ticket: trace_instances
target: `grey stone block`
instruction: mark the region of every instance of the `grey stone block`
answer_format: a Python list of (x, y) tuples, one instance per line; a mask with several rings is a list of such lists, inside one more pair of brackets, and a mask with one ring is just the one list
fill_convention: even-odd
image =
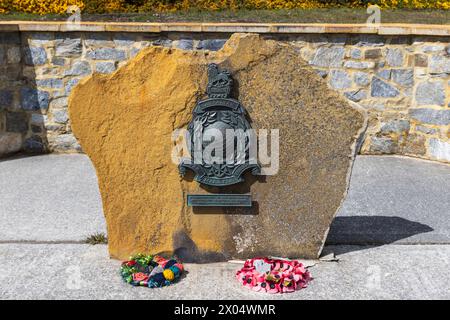
[(394, 120), (386, 123), (382, 123), (382, 125), (380, 131), (383, 133), (397, 133), (408, 132), (410, 129), (410, 122), (407, 120)]
[(53, 110), (52, 115), (53, 113), (53, 118), (54, 122), (58, 123), (63, 124), (67, 123), (68, 119), (68, 113), (66, 109), (61, 109), (57, 110)]
[(52, 60), (52, 64), (58, 66), (64, 66), (65, 64), (65, 59), (61, 57), (53, 57)]
[(381, 57), (381, 49), (368, 49), (370, 50), (366, 50), (365, 55), (365, 59), (379, 59), (377, 58)]
[[(8, 82), (21, 81), (25, 78), (29, 77), (28, 76), (25, 72), (25, 68), (21, 68), (21, 67), (17, 65), (12, 65), (10, 64), (2, 67), (0, 66), (1, 71), (0, 72), (0, 84), (6, 83), (4, 81)], [(29, 78), (34, 79), (35, 75), (33, 70)]]
[(370, 149), (372, 152), (376, 152), (386, 154), (390, 154), (395, 153), (396, 149), (397, 149), (397, 145), (391, 138), (387, 137), (380, 137), (372, 136), (370, 142)]
[(218, 51), (219, 50), (222, 48), (226, 41), (226, 39), (213, 39), (209, 40), (201, 40), (197, 45), (197, 49), (202, 50)]
[(414, 57), (414, 66), (417, 67), (427, 67), (428, 65), (428, 56), (424, 54), (415, 54)]
[(100, 73), (107, 74), (114, 72), (116, 69), (116, 64), (113, 62), (99, 62), (95, 64), (95, 71)]
[(46, 124), (45, 125), (45, 129), (49, 132), (55, 132), (59, 134), (66, 131), (66, 125), (64, 124), (48, 123)]
[(33, 124), (41, 124), (45, 123), (47, 119), (46, 115), (45, 115), (38, 113), (32, 113), (30, 119), (30, 123)]
[(364, 61), (347, 61), (344, 63), (344, 67), (352, 69), (371, 69), (375, 67), (375, 63), (371, 61), (368, 62)]
[(42, 126), (35, 125), (31, 125), (31, 129), (32, 133), (37, 133), (35, 134), (42, 133)]
[(168, 39), (157, 39), (153, 41), (152, 40), (152, 45), (156, 46), (171, 47), (172, 45), (172, 40)]
[(310, 63), (313, 65), (323, 67), (338, 67), (342, 66), (343, 59), (345, 54), (345, 49), (342, 47), (320, 47), (316, 52), (313, 58)]
[(73, 67), (69, 70), (66, 70), (64, 73), (65, 76), (80, 76), (87, 75), (91, 74), (92, 71), (90, 65), (87, 61), (77, 61), (71, 66)]
[(5, 89), (0, 89), (0, 110), (7, 108), (11, 106), (13, 101), (13, 92), (9, 90)]
[(28, 130), (28, 120), (27, 115), (23, 112), (6, 112), (6, 131), (9, 132), (22, 133), (26, 133)]
[(63, 83), (62, 79), (54, 78), (48, 78), (50, 79), (45, 79), (37, 80), (36, 83), (37, 86), (40, 87), (55, 89), (58, 89), (63, 87)]
[(369, 110), (384, 111), (386, 108), (386, 104), (377, 100), (369, 100), (360, 103), (362, 107)]
[(30, 111), (34, 110), (47, 109), (49, 105), (49, 93), (45, 91), (39, 90), (34, 89), (29, 87), (22, 87), (20, 91), (21, 107), (25, 110)]
[(46, 146), (43, 140), (40, 136), (35, 135), (25, 140), (24, 145), (24, 151), (28, 153), (36, 153), (40, 154), (41, 153), (45, 153), (47, 150)]
[(21, 60), (22, 50), (21, 52), (21, 47), (17, 46), (11, 46), (13, 47), (8, 47), (6, 51), (6, 57), (7, 63), (14, 64), (19, 63)]
[(409, 109), (410, 117), (418, 121), (426, 124), (441, 125), (450, 125), (450, 110), (441, 109), (441, 110), (432, 109), (426, 108), (419, 108), (417, 109)]
[(445, 101), (445, 89), (443, 81), (426, 81), (418, 84), (417, 86), (415, 98), (418, 105), (436, 105), (443, 106)]
[(61, 72), (59, 67), (52, 65), (48, 66), (39, 68), (40, 74), (44, 76), (48, 76), (61, 77)]
[(353, 59), (361, 59), (362, 55), (362, 51), (359, 49), (351, 49), (350, 53), (350, 57)]
[(379, 78), (373, 77), (371, 85), (371, 96), (374, 97), (395, 97), (399, 95), (399, 92), (396, 88), (380, 79)]
[(101, 48), (97, 49), (89, 50), (86, 54), (87, 59), (98, 60), (108, 60), (121, 61), (126, 59), (126, 52), (123, 50), (112, 48)]
[(445, 50), (445, 45), (439, 45), (435, 44), (433, 45), (427, 45), (422, 47), (421, 50), (422, 52), (427, 53), (433, 53), (443, 51)]
[(383, 69), (385, 70), (381, 70), (376, 73), (377, 77), (384, 78), (382, 79), (389, 80), (391, 76), (391, 69)]
[(82, 51), (82, 43), (81, 38), (65, 38), (61, 39), (57, 39), (55, 42), (55, 56), (70, 57), (76, 57), (81, 55)]
[(77, 85), (80, 80), (79, 78), (73, 78), (69, 80), (68, 80), (65, 87), (65, 91), (66, 95), (69, 95), (73, 87)]
[(2, 65), (6, 64), (6, 53), (4, 48), (0, 46), (0, 65)]
[(443, 56), (433, 55), (430, 60), (429, 69), (430, 73), (435, 74), (440, 74), (445, 73), (450, 74), (450, 57), (448, 56)]
[(25, 51), (24, 56), (26, 65), (42, 65), (46, 63), (47, 61), (47, 55), (45, 49), (42, 47), (27, 47), (23, 50)]
[[(4, 132), (0, 133), (0, 157), (20, 151), (22, 147), (22, 134), (20, 133), (13, 133)], [(4, 206), (4, 202), (1, 202), (3, 206)]]
[(128, 47), (132, 46), (136, 41), (136, 39), (133, 35), (127, 34), (116, 34), (114, 37), (113, 41), (115, 45), (119, 46)]
[(365, 72), (355, 72), (354, 75), (354, 80), (357, 85), (361, 86), (365, 86), (369, 84), (370, 83), (369, 74)]
[(76, 150), (81, 151), (81, 148), (73, 134), (61, 134), (57, 136), (56, 136), (54, 141), (53, 146), (54, 149), (63, 151), (68, 150)]
[(343, 89), (350, 88), (352, 83), (351, 77), (350, 76), (346, 71), (340, 70), (332, 70), (330, 74), (330, 84), (332, 88), (337, 89)]
[(412, 69), (393, 69), (392, 72), (392, 80), (396, 83), (406, 87), (412, 87), (414, 84), (414, 70)]
[(356, 45), (362, 47), (368, 47), (366, 46), (373, 47), (380, 47), (385, 45), (385, 41), (386, 41), (383, 37), (376, 35), (358, 35)]
[(367, 98), (367, 91), (365, 90), (356, 90), (354, 91), (345, 92), (344, 94), (345, 96), (352, 101), (357, 102), (358, 102), (366, 98)]
[(68, 103), (68, 98), (66, 97), (57, 97), (59, 98), (54, 98), (50, 103), (51, 107), (54, 108), (58, 108), (67, 107)]
[(189, 39), (180, 39), (177, 43), (177, 48), (184, 50), (193, 50), (194, 43), (193, 40)]
[(389, 66), (395, 67), (399, 67), (403, 65), (404, 61), (404, 52), (399, 48), (389, 48), (387, 51), (386, 57), (386, 61)]
[(16, 45), (20, 45), (21, 43), (21, 32), (4, 32), (0, 33), (0, 42), (1, 44)]
[(426, 134), (434, 134), (438, 133), (438, 130), (434, 128), (431, 128), (419, 125), (416, 125), (415, 128), (415, 130)]

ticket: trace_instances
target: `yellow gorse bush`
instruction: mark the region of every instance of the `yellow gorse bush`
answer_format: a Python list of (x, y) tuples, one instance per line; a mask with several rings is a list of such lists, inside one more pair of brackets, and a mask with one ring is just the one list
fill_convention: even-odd
[(74, 5), (78, 6), (82, 10), (84, 7), (84, 1), (80, 0), (0, 0), (0, 13), (11, 12), (36, 13), (34, 14), (59, 14), (66, 13), (69, 6)]
[(450, 9), (450, 0), (380, 0), (375, 3), (382, 8), (402, 8), (423, 9), (446, 9), (446, 10)]
[(251, 10), (258, 9), (306, 9), (339, 7), (358, 8), (364, 8), (371, 4), (376, 4), (385, 9), (409, 8), (416, 9), (439, 9), (450, 10), (450, 0), (334, 0), (0, 0), (0, 13), (13, 12), (19, 12), (41, 14), (57, 14), (66, 13), (68, 6), (73, 5), (77, 5), (82, 11), (90, 13), (138, 12), (163, 11), (173, 11), (190, 9), (211, 10), (233, 9), (231, 10), (245, 9)]

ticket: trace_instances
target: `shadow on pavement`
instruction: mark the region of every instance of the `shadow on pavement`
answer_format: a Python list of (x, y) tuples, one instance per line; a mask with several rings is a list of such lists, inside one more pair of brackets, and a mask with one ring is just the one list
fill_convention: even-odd
[(336, 245), (355, 246), (353, 247), (344, 247), (339, 250), (341, 254), (347, 252), (360, 250), (365, 248), (362, 246), (378, 246), (391, 243), (419, 234), (433, 231), (434, 229), (427, 225), (417, 222), (412, 221), (399, 217), (377, 216), (351, 216), (349, 217), (336, 217), (332, 223), (327, 239), (326, 245)]

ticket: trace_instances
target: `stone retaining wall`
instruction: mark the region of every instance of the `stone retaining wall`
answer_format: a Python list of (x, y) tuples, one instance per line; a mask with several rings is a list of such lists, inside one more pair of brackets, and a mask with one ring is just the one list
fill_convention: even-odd
[[(300, 55), (311, 64), (332, 88), (339, 91), (348, 99), (357, 102), (369, 111), (369, 123), (360, 152), (364, 154), (402, 154), (446, 162), (450, 162), (450, 31), (442, 35), (446, 28), (436, 28), (438, 37), (431, 32), (407, 32), (392, 32), (387, 35), (371, 34), (367, 31), (347, 33), (325, 29), (321, 32), (306, 29), (302, 32), (266, 32), (265, 37), (288, 42), (296, 46)], [(67, 99), (72, 88), (83, 78), (95, 72), (111, 73), (137, 54), (143, 48), (149, 46), (162, 46), (193, 50), (219, 50), (229, 36), (230, 32), (202, 32), (198, 30), (159, 32), (126, 32), (119, 31), (97, 32), (90, 30), (73, 32), (47, 31), (43, 27), (30, 31), (14, 31), (6, 28), (2, 29), (0, 23), (0, 156), (20, 151), (31, 152), (81, 152), (80, 148), (71, 131), (67, 110)], [(253, 31), (241, 26), (234, 31)]]

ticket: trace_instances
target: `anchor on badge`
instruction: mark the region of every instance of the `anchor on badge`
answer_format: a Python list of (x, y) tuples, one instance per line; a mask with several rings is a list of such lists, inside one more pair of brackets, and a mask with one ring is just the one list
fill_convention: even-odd
[[(256, 160), (256, 155), (249, 151), (256, 147), (256, 139), (251, 139), (250, 123), (246, 120), (246, 112), (239, 101), (230, 97), (233, 80), (229, 71), (225, 70), (219, 71), (217, 64), (208, 64), (208, 72), (207, 99), (199, 101), (193, 111), (193, 117), (187, 128), (191, 139), (187, 143), (191, 159), (182, 159), (179, 165), (179, 173), (184, 176), (188, 168), (195, 173), (195, 180), (202, 184), (212, 186), (226, 186), (238, 183), (244, 180), (242, 176), (248, 169), (255, 175), (260, 175), (261, 169)], [(203, 140), (203, 136), (213, 136), (215, 132), (221, 132), (223, 139), (223, 161), (217, 161), (201, 158), (201, 163), (196, 163), (196, 154), (202, 154), (208, 144)], [(228, 147), (233, 149), (233, 161), (226, 161), (224, 155)], [(235, 133), (231, 138), (227, 133), (231, 131)]]

